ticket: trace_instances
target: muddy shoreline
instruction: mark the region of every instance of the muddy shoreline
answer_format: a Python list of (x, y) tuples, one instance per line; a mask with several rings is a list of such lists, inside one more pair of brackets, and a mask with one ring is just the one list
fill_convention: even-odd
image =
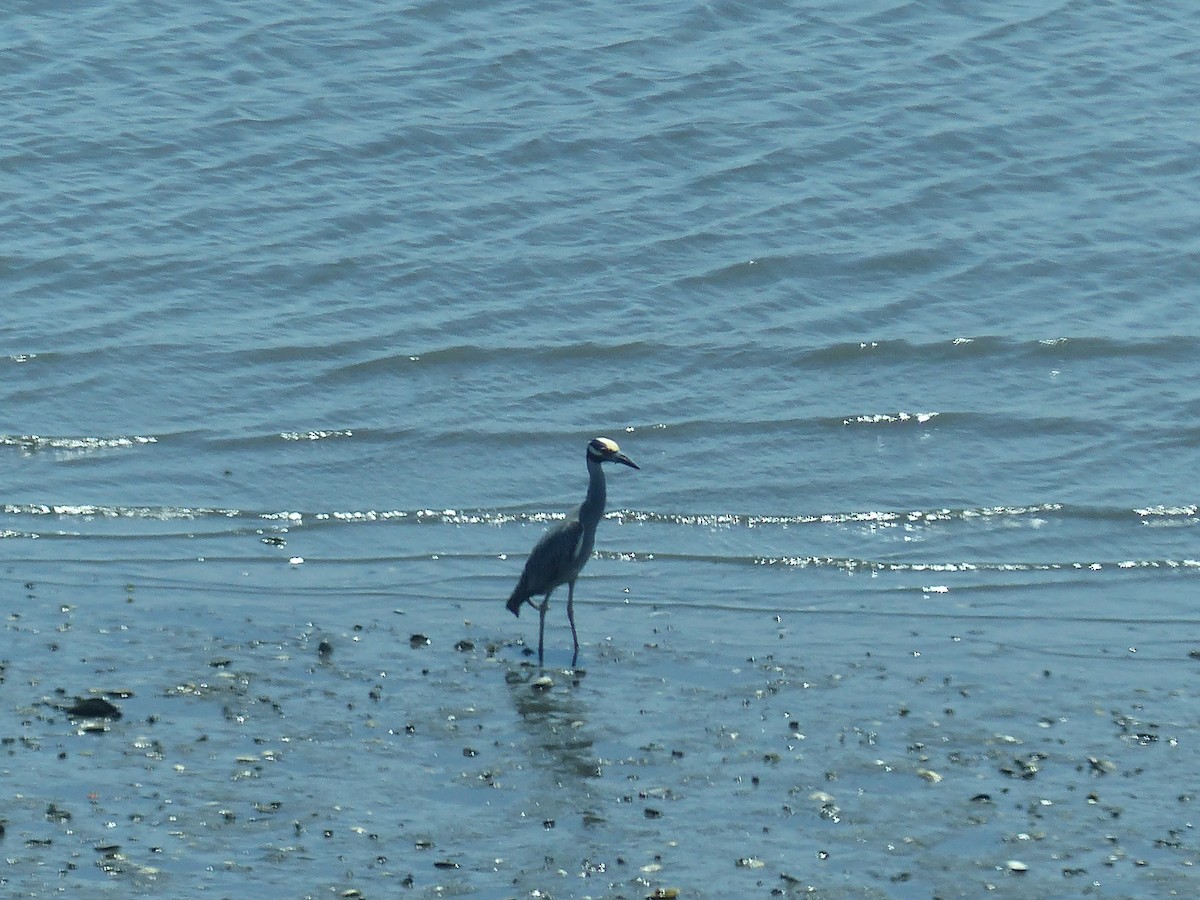
[(380, 896), (567, 897), (722, 896), (931, 897), (1185, 894), (1195, 878), (1196, 661), (1161, 628), (1162, 653), (1139, 652), (1048, 655), (1024, 644), (1019, 624), (991, 623), (953, 634), (944, 621), (890, 619), (882, 630), (862, 617), (680, 611), (623, 605), (588, 607), (592, 635), (623, 634), (586, 641), (582, 671), (530, 666), (520, 627), (482, 605), (426, 606), (354, 620), (287, 618), (296, 606), (230, 619), (162, 598), (68, 603), (31, 583), (7, 619), (0, 757), (12, 794), (5, 810), (3, 881), (14, 896), (100, 895), (363, 897)]

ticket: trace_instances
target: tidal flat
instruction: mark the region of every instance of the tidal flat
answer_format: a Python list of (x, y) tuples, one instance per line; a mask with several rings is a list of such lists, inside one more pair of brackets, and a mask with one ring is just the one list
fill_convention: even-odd
[(1200, 781), (1195, 683), (1200, 661), (1169, 624), (1093, 623), (1091, 634), (1052, 638), (1054, 623), (1038, 619), (735, 610), (600, 600), (580, 605), (581, 667), (572, 671), (561, 603), (549, 613), (546, 669), (530, 664), (536, 618), (511, 619), (499, 603), (392, 603), (376, 609), (307, 594), (271, 605), (237, 602), (219, 610), (192, 605), (185, 590), (26, 584), (9, 587), (3, 656), (0, 766), (7, 786), (0, 881), (9, 896), (346, 897), (768, 897), (1189, 896), (1196, 885), (1195, 790)]

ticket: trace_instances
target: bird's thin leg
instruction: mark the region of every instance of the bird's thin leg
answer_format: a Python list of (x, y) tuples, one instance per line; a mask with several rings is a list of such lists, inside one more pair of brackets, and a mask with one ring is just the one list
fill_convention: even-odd
[(540, 618), (539, 625), (539, 646), (538, 651), (539, 667), (543, 667), (544, 649), (544, 631), (546, 614), (549, 606), (550, 593), (548, 593), (542, 603), (538, 606)]
[(571, 665), (573, 669), (576, 666), (579, 648), (573, 609), (573, 595), (574, 581), (570, 581), (568, 585), (569, 594), (568, 595), (567, 614), (571, 629), (573, 640), (573, 656)]

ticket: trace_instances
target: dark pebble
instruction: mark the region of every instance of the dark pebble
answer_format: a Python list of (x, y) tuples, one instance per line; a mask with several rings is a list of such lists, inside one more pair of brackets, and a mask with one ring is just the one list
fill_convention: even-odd
[(77, 698), (73, 705), (63, 710), (70, 715), (82, 718), (120, 718), (122, 714), (119, 708), (104, 698), (94, 697), (90, 698)]
[(68, 811), (59, 807), (55, 803), (50, 803), (46, 809), (45, 816), (48, 820), (58, 822), (65, 822), (71, 820), (72, 814)]

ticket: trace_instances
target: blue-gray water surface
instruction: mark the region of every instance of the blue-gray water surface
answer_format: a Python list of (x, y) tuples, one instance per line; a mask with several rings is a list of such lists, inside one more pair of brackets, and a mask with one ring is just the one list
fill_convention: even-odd
[[(235, 622), (249, 610), (297, 632), (322, 615), (389, 624), (403, 610), (447, 609), (497, 643), (535, 639), (536, 616), (509, 617), (502, 605), (540, 531), (582, 499), (586, 440), (607, 434), (643, 468), (609, 473), (609, 514), (577, 593), (588, 678), (620, 681), (600, 647), (652, 643), (655, 614), (719, 620), (741, 647), (768, 614), (793, 623), (785, 643), (771, 631), (770, 653), (803, 660), (817, 634), (836, 644), (925, 622), (945, 636), (983, 627), (1030, 670), (1155, 664), (1194, 701), (1200, 518), (1195, 478), (1200, 432), (1200, 91), (1200, 21), (1187, 4), (699, 3), (217, 3), (188, 6), (97, 0), (79, 5), (16, 3), (0, 23), (0, 557), (8, 612), (17, 618), (36, 593), (69, 601), (84, 631), (90, 595), (130, 599), (159, 623)], [(550, 614), (551, 658), (565, 666), (569, 641), (559, 607)], [(622, 629), (596, 632), (594, 622), (621, 609)], [(20, 661), (10, 658), (6, 692), (21, 691)], [(999, 653), (986, 682), (1011, 678)]]

